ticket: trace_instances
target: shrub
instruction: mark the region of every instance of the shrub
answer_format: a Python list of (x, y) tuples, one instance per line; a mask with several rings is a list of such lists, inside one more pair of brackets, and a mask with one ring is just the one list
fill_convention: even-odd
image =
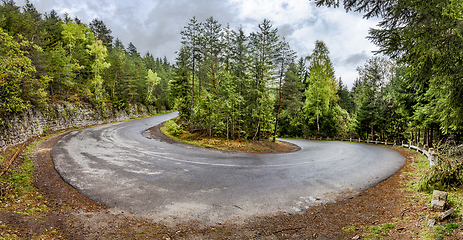
[(463, 185), (463, 163), (462, 159), (439, 156), (439, 163), (428, 173), (422, 176), (419, 182), (419, 191), (427, 191), (429, 192), (435, 189), (438, 190), (447, 190), (451, 188), (455, 188), (459, 187)]
[(172, 120), (169, 120), (164, 123), (168, 132), (172, 135), (176, 137), (180, 136), (183, 132), (183, 130), (182, 126), (177, 124), (176, 122)]

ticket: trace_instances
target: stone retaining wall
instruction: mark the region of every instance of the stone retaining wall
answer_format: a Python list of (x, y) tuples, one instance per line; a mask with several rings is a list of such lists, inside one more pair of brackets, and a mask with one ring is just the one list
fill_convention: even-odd
[(149, 114), (153, 109), (148, 109), (142, 105), (132, 105), (126, 110), (119, 111), (110, 105), (106, 105), (102, 108), (95, 108), (87, 104), (81, 104), (63, 103), (49, 105), (43, 108), (36, 108), (18, 113), (8, 113), (0, 118), (0, 150), (4, 151), (9, 147), (23, 143), (33, 136), (40, 135), (49, 131), (54, 131), (77, 127), (81, 127), (93, 125), (120, 121)]

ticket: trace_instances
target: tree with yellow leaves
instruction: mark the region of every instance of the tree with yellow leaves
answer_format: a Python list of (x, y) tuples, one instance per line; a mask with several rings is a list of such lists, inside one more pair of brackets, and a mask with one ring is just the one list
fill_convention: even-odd
[(3, 110), (7, 112), (19, 112), (30, 107), (32, 101), (37, 104), (40, 104), (46, 101), (48, 95), (45, 89), (50, 78), (47, 76), (43, 76), (40, 78), (34, 78), (33, 76), (36, 70), (32, 64), (31, 59), (26, 56), (28, 52), (21, 49), (32, 46), (40, 50), (42, 50), (28, 41), (23, 40), (21, 35), (18, 36), (20, 42), (17, 41), (0, 27), (0, 110)]

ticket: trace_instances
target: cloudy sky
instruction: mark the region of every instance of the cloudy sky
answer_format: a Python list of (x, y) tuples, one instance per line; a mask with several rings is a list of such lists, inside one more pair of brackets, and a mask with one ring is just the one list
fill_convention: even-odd
[[(323, 7), (317, 8), (311, 0), (224, 0), (220, 1), (204, 0), (62, 0), (30, 0), (41, 13), (49, 12), (53, 9), (60, 14), (68, 13), (71, 18), (78, 17), (83, 23), (89, 23), (95, 18), (102, 20), (112, 31), (112, 36), (119, 38), (126, 47), (130, 41), (137, 47), (138, 51), (144, 54), (148, 51), (156, 57), (166, 56), (172, 64), (175, 59), (175, 53), (180, 47), (180, 32), (193, 16), (202, 22), (211, 15), (224, 26), (230, 24), (231, 28), (236, 29), (241, 25), (247, 34), (253, 31), (257, 31), (257, 26), (265, 19), (269, 19), (274, 27), (278, 27), (280, 36), (285, 36), (293, 49), (297, 52), (299, 57), (305, 57), (313, 51), (315, 40), (322, 40), (327, 44), (335, 69), (337, 77), (342, 77), (344, 83), (350, 88), (357, 76), (356, 67), (362, 65), (373, 55), (372, 51), (377, 50), (376, 46), (367, 40), (368, 30), (375, 27), (379, 19), (362, 19), (362, 15), (357, 13), (347, 13), (342, 9), (336, 9)], [(21, 6), (25, 5), (25, 0), (16, 0), (17, 5)]]

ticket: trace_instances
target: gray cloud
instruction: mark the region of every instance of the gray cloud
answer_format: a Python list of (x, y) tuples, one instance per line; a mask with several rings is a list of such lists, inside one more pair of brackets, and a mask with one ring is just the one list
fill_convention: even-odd
[(281, 7), (286, 10), (289, 4), (287, 2), (283, 2), (282, 4), (281, 2)]
[(365, 62), (366, 60), (370, 58), (370, 56), (364, 51), (360, 52), (362, 53), (353, 54), (349, 56), (349, 57), (342, 61), (343, 64), (353, 66), (357, 66), (361, 63)]
[[(95, 18), (103, 20), (115, 38), (119, 38), (126, 47), (131, 41), (142, 55), (148, 51), (156, 57), (166, 56), (173, 63), (175, 59), (175, 53), (180, 47), (180, 33), (193, 15), (201, 22), (212, 16), (225, 26), (229, 23), (232, 30), (242, 26), (247, 35), (252, 31), (257, 31), (257, 25), (262, 22), (264, 18), (271, 20), (273, 27), (278, 27), (280, 35), (285, 36), (290, 45), (299, 55), (304, 57), (311, 53), (315, 40), (322, 40), (327, 44), (330, 50), (330, 56), (334, 59), (336, 73), (343, 76), (345, 83), (349, 86), (355, 79), (355, 65), (369, 58), (371, 50), (376, 50), (375, 46), (364, 39), (370, 29), (376, 22), (363, 20), (361, 14), (353, 13), (346, 14), (343, 9), (322, 8), (316, 8), (313, 2), (305, 0), (282, 1), (276, 0), (228, 0), (224, 1), (202, 0), (157, 0), (153, 1), (145, 0), (132, 1), (122, 0), (30, 0), (41, 13), (50, 12), (53, 8), (60, 14), (69, 13), (71, 18), (78, 17), (84, 23), (89, 23)], [(26, 0), (16, 0), (18, 5), (24, 5)]]
[(278, 31), (279, 29), (279, 34), (286, 37), (292, 35), (295, 31), (294, 27), (293, 27), (289, 24), (285, 24), (281, 26), (279, 26)]

